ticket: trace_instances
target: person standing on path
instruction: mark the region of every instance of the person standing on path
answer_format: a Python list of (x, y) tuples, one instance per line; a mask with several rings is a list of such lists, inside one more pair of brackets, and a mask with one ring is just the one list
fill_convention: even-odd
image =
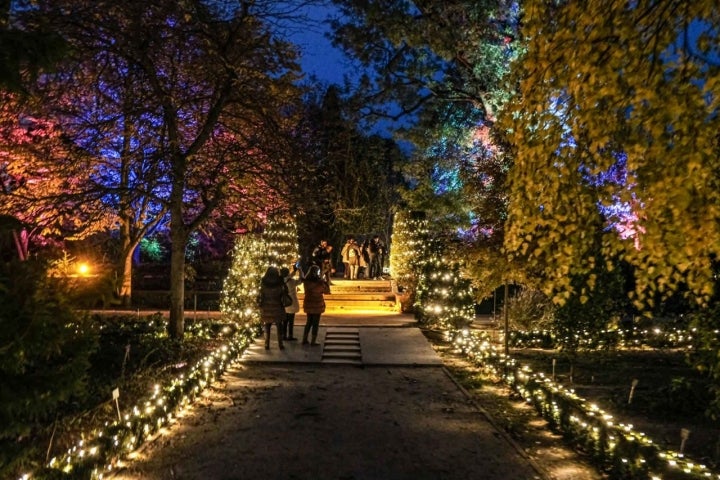
[(328, 284), (331, 284), (331, 277), (334, 272), (332, 261), (332, 253), (333, 247), (325, 240), (321, 240), (318, 246), (313, 251), (312, 256), (313, 262), (321, 268), (321, 275)]
[(351, 262), (349, 256), (349, 250), (354, 242), (354, 237), (349, 236), (346, 242), (341, 251), (341, 258), (344, 265), (343, 276), (344, 279), (351, 279)]
[(297, 295), (297, 288), (302, 282), (302, 278), (295, 275), (300, 271), (298, 268), (298, 263), (294, 264), (292, 274), (286, 266), (280, 269), (280, 274), (284, 281), (287, 289), (288, 294), (292, 299), (292, 304), (286, 307), (285, 308), (285, 317), (283, 322), (282, 331), (283, 339), (287, 341), (295, 341), (297, 337), (294, 337), (294, 322), (295, 314), (300, 310), (299, 301)]
[(278, 344), (280, 349), (284, 349), (282, 329), (282, 323), (285, 317), (285, 309), (281, 300), (284, 290), (284, 283), (279, 271), (276, 267), (269, 267), (261, 280), (259, 300), (261, 319), (264, 324), (265, 340), (265, 349), (270, 350), (270, 339), (272, 326), (274, 323), (277, 327)]
[(368, 245), (368, 251), (370, 259), (370, 273), (369, 278), (374, 279), (380, 279), (383, 273), (382, 268), (382, 263), (384, 252), (384, 245), (383, 243), (378, 235), (374, 235)]
[(324, 295), (329, 292), (329, 286), (326, 281), (322, 278), (319, 265), (312, 265), (303, 280), (304, 294), (303, 309), (307, 316), (307, 320), (304, 329), (302, 341), (303, 346), (308, 344), (308, 336), (312, 329), (311, 346), (319, 345), (317, 339), (321, 314), (325, 312), (325, 307)]
[(368, 248), (369, 240), (365, 239), (362, 243), (358, 245), (360, 256), (359, 261), (358, 278), (367, 279), (369, 278), (370, 257), (369, 258)]
[(346, 250), (346, 256), (348, 260), (347, 264), (349, 267), (350, 274), (348, 278), (352, 280), (357, 280), (358, 276), (358, 271), (360, 263), (360, 247), (354, 239), (351, 239), (349, 244)]

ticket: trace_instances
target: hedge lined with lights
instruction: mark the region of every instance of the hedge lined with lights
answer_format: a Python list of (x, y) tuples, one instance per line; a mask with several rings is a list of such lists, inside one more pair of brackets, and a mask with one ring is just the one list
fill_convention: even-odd
[(102, 428), (86, 433), (83, 438), (63, 455), (52, 459), (45, 469), (21, 478), (50, 479), (68, 478), (77, 479), (100, 479), (118, 465), (121, 460), (170, 423), (181, 410), (192, 403), (208, 385), (222, 375), (233, 361), (237, 360), (252, 342), (254, 334), (252, 327), (237, 328), (227, 324), (222, 333), (225, 342), (182, 374), (163, 385), (157, 385), (149, 398), (140, 404), (134, 406), (117, 421), (107, 424)]
[(679, 479), (695, 479), (720, 478), (720, 474), (711, 472), (706, 466), (695, 462), (678, 452), (662, 449), (642, 433), (633, 430), (633, 425), (615, 424), (611, 415), (541, 373), (537, 373), (506, 356), (493, 346), (487, 334), (465, 330), (447, 331), (447, 338), (474, 364), (489, 369), (503, 378), (506, 383), (536, 409), (554, 431), (560, 432), (568, 441), (577, 445), (587, 452), (612, 479)]
[(260, 279), (268, 265), (288, 265), (298, 259), (297, 232), (293, 219), (280, 220), (274, 219), (269, 221), (263, 236), (248, 234), (238, 237), (232, 253), (233, 262), (223, 286), (220, 307), (226, 323), (222, 330), (210, 332), (213, 338), (224, 340), (221, 345), (182, 374), (163, 385), (157, 385), (148, 399), (133, 407), (118, 420), (106, 424), (103, 428), (83, 434), (83, 439), (61, 456), (54, 458), (41, 471), (26, 475), (22, 479), (100, 479), (120, 465), (125, 458), (172, 421), (186, 407), (190, 406), (206, 387), (222, 375), (231, 363), (239, 359), (259, 332), (259, 313), (256, 302)]
[[(610, 415), (541, 373), (535, 373), (498, 351), (492, 344), (488, 335), (457, 327), (461, 323), (469, 324), (474, 318), (473, 312), (465, 308), (468, 283), (459, 280), (459, 271), (453, 263), (443, 259), (441, 253), (427, 228), (428, 222), (424, 215), (397, 215), (402, 222), (411, 224), (413, 228), (404, 228), (393, 236), (393, 247), (399, 244), (409, 248), (406, 257), (421, 259), (402, 273), (416, 279), (405, 283), (416, 284), (415, 301), (420, 321), (440, 328), (451, 342), (456, 345), (471, 362), (494, 372), (536, 409), (553, 430), (562, 433), (566, 439), (589, 453), (599, 467), (614, 479), (639, 480), (720, 478), (720, 474), (713, 473), (706, 466), (696, 463), (677, 452), (663, 450), (643, 434), (634, 431), (632, 425), (615, 424)], [(608, 330), (596, 336), (587, 332), (578, 334), (575, 343), (586, 349), (648, 346), (658, 348), (681, 348), (691, 346), (694, 341), (693, 332), (677, 328), (656, 329), (637, 328)], [(532, 347), (553, 348), (563, 340), (550, 331), (513, 332), (508, 340), (515, 347)]]
[[(657, 348), (687, 349), (695, 347), (696, 337), (696, 329), (670, 328), (645, 328), (633, 327), (602, 331), (599, 335), (583, 331), (576, 333), (576, 342), (581, 349), (594, 350), (613, 348), (638, 348), (642, 347)], [(532, 348), (555, 349), (562, 345), (567, 343), (554, 332), (550, 330), (520, 331), (516, 330), (509, 332), (508, 344), (516, 348)]]

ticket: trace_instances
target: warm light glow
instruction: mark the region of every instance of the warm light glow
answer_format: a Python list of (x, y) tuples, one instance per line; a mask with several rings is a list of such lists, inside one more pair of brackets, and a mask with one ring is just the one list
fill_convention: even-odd
[(77, 270), (79, 275), (84, 276), (85, 276), (89, 275), (90, 271), (90, 265), (84, 262), (82, 262), (77, 265)]

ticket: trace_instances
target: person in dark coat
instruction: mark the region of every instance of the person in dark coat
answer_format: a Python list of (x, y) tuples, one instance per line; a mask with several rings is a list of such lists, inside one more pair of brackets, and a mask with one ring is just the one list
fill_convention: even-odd
[(313, 251), (312, 256), (313, 262), (321, 268), (321, 277), (329, 284), (331, 284), (331, 277), (335, 270), (332, 261), (332, 254), (333, 246), (328, 244), (327, 240), (321, 240), (318, 246)]
[(317, 339), (321, 314), (325, 312), (325, 307), (324, 294), (329, 293), (329, 287), (326, 281), (322, 277), (320, 267), (316, 265), (312, 265), (303, 280), (304, 292), (303, 309), (307, 316), (307, 320), (304, 329), (302, 343), (304, 345), (308, 344), (308, 336), (312, 329), (311, 346), (318, 346)]
[(285, 308), (282, 303), (281, 298), (284, 291), (284, 282), (277, 267), (269, 267), (262, 278), (259, 297), (261, 319), (264, 324), (265, 338), (265, 348), (267, 351), (270, 347), (271, 328), (274, 323), (277, 327), (279, 348), (284, 350), (283, 335), (281, 331), (283, 321), (285, 318)]
[(284, 340), (289, 341), (293, 341), (298, 340), (294, 336), (294, 322), (296, 313), (299, 312), (300, 308), (297, 292), (297, 288), (302, 282), (301, 276), (297, 275), (298, 272), (302, 273), (298, 268), (297, 264), (294, 264), (292, 273), (287, 267), (280, 268), (280, 273), (284, 280), (288, 294), (292, 300), (292, 304), (285, 307), (285, 317), (282, 329)]
[(370, 259), (369, 278), (374, 279), (381, 279), (383, 272), (383, 266), (382, 264), (385, 252), (385, 246), (378, 235), (374, 235), (368, 245), (368, 251)]

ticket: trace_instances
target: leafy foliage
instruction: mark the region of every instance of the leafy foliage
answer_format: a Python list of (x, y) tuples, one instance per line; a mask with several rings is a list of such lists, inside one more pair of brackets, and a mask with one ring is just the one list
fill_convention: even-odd
[[(594, 286), (586, 295), (573, 294), (555, 310), (554, 330), (560, 341), (560, 348), (572, 354), (582, 347), (580, 341), (582, 335), (594, 338), (601, 338), (604, 331), (615, 321), (628, 311), (628, 300), (624, 274), (619, 266), (615, 266), (611, 269), (605, 269), (605, 262), (600, 262), (600, 267), (592, 273)], [(572, 278), (574, 284), (586, 284), (589, 280), (584, 277)], [(577, 289), (582, 290), (578, 285)]]
[(430, 234), (428, 220), (423, 212), (414, 212), (400, 211), (395, 214), (393, 225), (392, 244), (392, 251), (390, 257), (390, 269), (392, 277), (401, 292), (411, 297), (410, 302), (414, 301), (418, 280), (422, 272), (422, 267), (427, 260), (426, 253), (427, 242)]
[(288, 197), (296, 210), (302, 245), (314, 245), (321, 237), (329, 240), (331, 244), (340, 245), (347, 235), (361, 235), (375, 232), (388, 239), (392, 213), (397, 202), (396, 188), (400, 180), (396, 170), (407, 160), (395, 141), (365, 131), (359, 121), (352, 102), (340, 88), (334, 85), (317, 91), (306, 98), (301, 120), (302, 136), (296, 140), (303, 151), (297, 153), (305, 165), (295, 174), (300, 173), (300, 182), (290, 186)]
[(268, 220), (262, 235), (262, 239), (266, 247), (266, 254), (262, 261), (258, 260), (262, 265), (269, 266), (275, 266), (279, 268), (285, 267), (289, 268), (293, 264), (300, 259), (299, 253), (297, 225), (294, 219), (286, 217), (277, 216)]
[[(581, 276), (592, 285), (600, 258), (592, 251), (596, 231), (604, 229), (602, 248), (606, 258), (620, 257), (635, 267), (638, 308), (684, 285), (703, 301), (712, 293), (711, 261), (720, 251), (720, 200), (717, 186), (718, 146), (720, 59), (717, 48), (720, 9), (714, 2), (638, 1), (545, 2), (532, 0), (524, 3), (522, 36), (528, 39), (527, 53), (514, 65), (514, 81), (520, 89), (502, 113), (501, 125), (511, 144), (514, 163), (510, 176), (510, 210), (505, 248), (512, 257), (526, 259), (530, 269), (544, 272), (544, 290), (562, 303), (568, 292), (582, 290)], [(602, 224), (597, 223), (598, 209), (622, 205), (626, 212), (619, 216), (609, 213)]]
[(49, 20), (72, 46), (75, 55), (62, 72), (40, 83), (53, 116), (66, 118), (72, 142), (94, 159), (89, 170), (99, 195), (121, 216), (125, 273), (134, 248), (150, 227), (168, 219), (171, 239), (171, 313), (168, 328), (174, 337), (183, 338), (184, 254), (191, 235), (221, 211), (247, 225), (255, 224), (268, 205), (282, 203), (277, 194), (278, 179), (289, 164), (288, 146), (283, 140), (293, 123), (291, 113), (299, 97), (294, 47), (275, 38), (269, 23), (273, 13), (272, 2), (254, 2), (250, 5), (218, 5), (200, 1), (177, 2), (169, 1), (155, 2), (151, 9), (143, 2), (68, 1), (38, 2), (38, 7), (25, 12), (27, 25)]
[(554, 308), (548, 297), (540, 291), (530, 288), (521, 288), (513, 296), (508, 299), (507, 304), (503, 306), (503, 310), (500, 315), (505, 316), (505, 308), (507, 308), (508, 321), (511, 328), (523, 330), (542, 330), (551, 327), (554, 316)]
[(518, 9), (516, 2), (490, 1), (410, 2), (387, 0), (365, 2), (338, 0), (349, 20), (339, 20), (334, 24), (337, 43), (353, 56), (372, 68), (375, 75), (368, 75), (358, 96), (369, 106), (363, 111), (372, 115), (411, 119), (398, 135), (415, 147), (412, 160), (401, 171), (407, 187), (400, 190), (404, 209), (426, 211), (437, 231), (459, 232), (465, 243), (462, 255), (468, 260), (463, 266), (480, 295), (488, 295), (497, 286), (510, 279), (519, 280), (519, 275), (509, 275), (510, 266), (501, 253), (506, 213), (505, 183), (509, 162), (490, 135), (497, 111), (509, 98), (509, 91), (504, 79), (509, 69), (509, 62), (517, 50)]
[(707, 412), (715, 420), (720, 419), (720, 303), (716, 301), (712, 306), (693, 314), (690, 326), (698, 331), (696, 335), (698, 346), (689, 356), (690, 363), (700, 372), (712, 380), (711, 391), (713, 400)]
[(459, 262), (450, 260), (447, 256), (447, 250), (429, 248), (432, 257), (423, 265), (422, 274), (418, 282), (415, 306), (416, 317), (425, 325), (443, 329), (455, 329), (467, 327), (471, 324), (475, 315), (473, 295), (470, 287), (472, 283), (461, 275), (461, 266)]
[(16, 28), (10, 21), (14, 14), (13, 7), (19, 9), (28, 8), (26, 1), (20, 1), (2, 0), (0, 4), (0, 88), (16, 92), (25, 92), (26, 81), (37, 76), (44, 70), (51, 68), (66, 52), (67, 46), (57, 34), (53, 32), (50, 25), (41, 25), (36, 29), (28, 31)]
[[(398, 117), (414, 113), (430, 104), (441, 107), (449, 104), (470, 105), (480, 110), (485, 118), (492, 118), (497, 107), (502, 104), (506, 95), (499, 86), (507, 66), (508, 44), (514, 39), (517, 19), (517, 10), (513, 2), (498, 0), (471, 1), (455, 0), (447, 2), (384, 0), (366, 1), (336, 0), (345, 15), (334, 24), (336, 43), (349, 54), (366, 65), (373, 67), (377, 75), (366, 77), (364, 85), (367, 89), (366, 102), (369, 113)], [(393, 99), (396, 103), (383, 109), (381, 104)]]

